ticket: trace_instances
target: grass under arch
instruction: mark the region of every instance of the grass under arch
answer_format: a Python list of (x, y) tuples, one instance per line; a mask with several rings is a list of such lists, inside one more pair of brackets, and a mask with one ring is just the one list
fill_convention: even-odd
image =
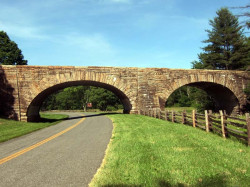
[(126, 115), (119, 114), (108, 116), (112, 119), (114, 126), (113, 135), (109, 145), (102, 165), (90, 184), (90, 186), (185, 186), (218, 186), (222, 187), (229, 186), (249, 186), (250, 182), (250, 148), (238, 142), (222, 138), (214, 134), (190, 127), (144, 116), (136, 115)]
[(60, 114), (54, 114), (44, 113), (40, 113), (41, 116), (44, 122), (35, 123), (27, 122), (23, 122), (12, 120), (0, 118), (0, 142), (3, 142), (29, 133), (46, 127), (57, 124), (58, 123), (62, 120), (68, 118), (68, 115)]

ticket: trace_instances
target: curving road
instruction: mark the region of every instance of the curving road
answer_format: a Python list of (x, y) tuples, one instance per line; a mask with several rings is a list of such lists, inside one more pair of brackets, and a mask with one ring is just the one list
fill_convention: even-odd
[[(8, 187), (23, 186), (54, 186), (87, 186), (100, 166), (112, 133), (112, 124), (111, 120), (104, 116), (89, 115), (82, 118), (83, 113), (68, 113), (71, 118), (58, 124), (3, 143), (0, 143), (0, 160), (18, 152), (22, 154), (4, 163), (0, 164), (0, 186)], [(31, 146), (48, 138), (52, 137), (49, 141), (38, 146), (29, 151), (25, 152), (22, 150), (26, 150)], [(53, 138), (52, 136), (68, 128), (73, 128), (57, 137)]]

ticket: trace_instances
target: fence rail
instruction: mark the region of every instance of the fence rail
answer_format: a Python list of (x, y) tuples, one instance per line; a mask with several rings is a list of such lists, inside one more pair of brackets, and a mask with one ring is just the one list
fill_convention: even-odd
[(205, 110), (204, 114), (198, 113), (194, 109), (191, 114), (184, 111), (180, 112), (165, 110), (167, 111), (162, 111), (158, 109), (149, 109), (147, 110), (141, 110), (140, 113), (142, 115), (148, 116), (165, 120), (170, 121), (175, 123), (179, 123), (189, 125), (195, 128), (197, 127), (201, 129), (206, 130), (206, 132), (213, 132), (219, 134), (224, 138), (232, 136), (244, 142), (250, 147), (250, 118), (248, 113), (246, 114), (245, 119), (243, 119), (236, 117), (228, 116), (221, 110), (219, 114), (214, 114), (210, 111)]

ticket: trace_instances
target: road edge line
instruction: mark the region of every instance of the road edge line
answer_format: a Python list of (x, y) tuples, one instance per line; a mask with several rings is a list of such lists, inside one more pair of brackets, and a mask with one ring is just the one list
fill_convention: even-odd
[(50, 137), (43, 140), (37, 143), (26, 148), (19, 151), (8, 156), (1, 159), (0, 160), (0, 165), (17, 157), (21, 155), (38, 147), (46, 143), (67, 132), (74, 128), (83, 122), (86, 118), (82, 117), (84, 118), (80, 120), (80, 121), (73, 125), (67, 128), (62, 131), (51, 136)]

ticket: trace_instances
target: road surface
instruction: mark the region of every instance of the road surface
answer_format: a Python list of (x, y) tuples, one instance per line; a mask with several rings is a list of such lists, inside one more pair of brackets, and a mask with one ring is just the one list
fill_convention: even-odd
[[(112, 133), (112, 122), (106, 116), (88, 116), (83, 119), (82, 117), (83, 113), (70, 113), (71, 119), (62, 122), (58, 124), (29, 134), (0, 144), (0, 159), (6, 158), (11, 159), (6, 162), (0, 164), (0, 186), (6, 187), (25, 186), (25, 187), (34, 186), (87, 186), (100, 166)], [(56, 137), (52, 136), (60, 132), (70, 127), (71, 129)], [(7, 157), (12, 155), (18, 152), (17, 156)], [(48, 141), (44, 143), (42, 141), (47, 139)]]

